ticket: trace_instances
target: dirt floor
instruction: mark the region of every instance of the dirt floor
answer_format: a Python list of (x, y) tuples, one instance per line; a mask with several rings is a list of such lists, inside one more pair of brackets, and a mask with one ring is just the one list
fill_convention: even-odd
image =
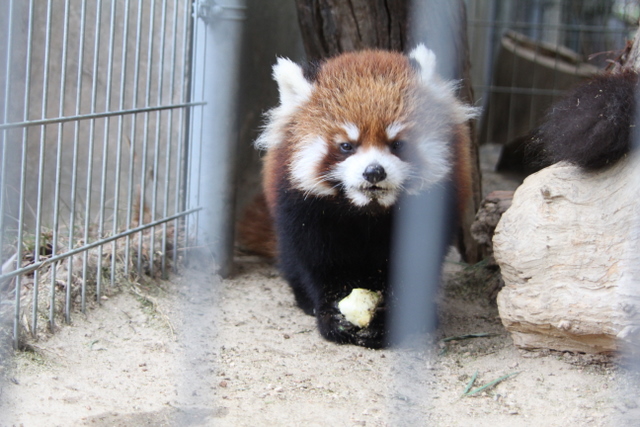
[[(453, 260), (447, 262), (445, 283), (440, 300), (440, 329), (425, 347), (375, 350), (326, 342), (317, 334), (314, 319), (296, 308), (292, 294), (274, 267), (253, 256), (237, 257), (237, 271), (229, 280), (221, 280), (206, 271), (186, 270), (169, 281), (155, 281), (121, 289), (85, 315), (78, 314), (56, 334), (32, 343), (30, 351), (20, 352), (5, 366), (0, 385), (0, 426), (414, 426), (575, 426), (640, 425), (640, 411), (635, 376), (608, 359), (552, 352), (526, 352), (516, 349), (502, 326), (495, 306), (487, 300), (488, 288), (481, 275)], [(502, 382), (471, 395), (462, 395), (472, 382), (470, 393), (502, 377)]]

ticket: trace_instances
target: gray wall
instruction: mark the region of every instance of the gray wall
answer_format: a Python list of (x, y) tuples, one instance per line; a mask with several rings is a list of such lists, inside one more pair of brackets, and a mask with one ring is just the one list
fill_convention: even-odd
[(237, 179), (237, 213), (241, 214), (242, 208), (260, 188), (260, 153), (251, 146), (264, 122), (263, 113), (278, 103), (277, 87), (271, 76), (271, 68), (277, 57), (287, 57), (298, 62), (304, 58), (304, 52), (296, 14), (294, 0), (247, 0), (247, 18), (245, 26), (240, 75), (240, 95), (239, 118), (240, 130)]

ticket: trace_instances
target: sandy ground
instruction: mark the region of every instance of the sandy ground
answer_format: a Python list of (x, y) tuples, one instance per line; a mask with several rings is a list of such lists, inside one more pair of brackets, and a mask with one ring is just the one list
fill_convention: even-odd
[[(85, 316), (78, 314), (56, 334), (32, 343), (32, 351), (18, 352), (4, 369), (0, 386), (0, 426), (415, 426), (575, 426), (640, 425), (640, 412), (637, 389), (632, 387), (635, 376), (606, 359), (551, 352), (526, 352), (516, 349), (501, 324), (496, 307), (488, 302), (485, 282), (461, 286), (459, 278), (470, 273), (457, 263), (448, 261), (446, 280), (440, 300), (440, 327), (428, 347), (376, 350), (326, 342), (316, 332), (314, 320), (296, 307), (291, 292), (274, 267), (255, 257), (238, 257), (235, 276), (223, 281), (206, 271), (186, 270), (169, 281), (156, 281), (120, 290)], [(473, 396), (462, 396), (474, 376), (472, 391), (508, 374), (516, 374)], [(449, 340), (444, 338), (469, 334), (491, 334), (483, 337)]]

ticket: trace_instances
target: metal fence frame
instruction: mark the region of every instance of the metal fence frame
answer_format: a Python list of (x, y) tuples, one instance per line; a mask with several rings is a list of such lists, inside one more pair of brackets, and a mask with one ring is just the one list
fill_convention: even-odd
[[(64, 293), (64, 321), (70, 322), (75, 307), (71, 295), (75, 258), (82, 257), (82, 284), (80, 309), (85, 312), (90, 295), (99, 304), (105, 288), (117, 286), (116, 261), (103, 268), (103, 258), (115, 259), (116, 250), (124, 245), (122, 264), (126, 275), (146, 272), (154, 276), (156, 267), (164, 277), (170, 264), (175, 268), (179, 252), (190, 245), (186, 221), (200, 211), (198, 188), (190, 187), (188, 170), (194, 141), (188, 128), (193, 111), (206, 105), (206, 101), (196, 99), (189, 73), (192, 53), (193, 5), (189, 0), (117, 0), (91, 7), (90, 2), (83, 1), (78, 19), (71, 24), (71, 0), (63, 0), (63, 22), (55, 22), (53, 0), (46, 3), (41, 81), (34, 73), (36, 58), (33, 42), (38, 31), (39, 4), (31, 0), (26, 8), (16, 0), (7, 0), (2, 4), (7, 14), (5, 61), (0, 130), (0, 315), (4, 313), (3, 324), (11, 323), (13, 347), (20, 347), (23, 279), (33, 273), (32, 310), (29, 329), (35, 334), (38, 329), (38, 299), (41, 286), (49, 287), (48, 329), (56, 329), (56, 295)], [(27, 185), (34, 171), (28, 168), (29, 155), (38, 157), (35, 224), (26, 220), (29, 207), (25, 205)], [(20, 171), (18, 194), (20, 198), (17, 217), (12, 218), (9, 172), (12, 167)], [(66, 189), (69, 193), (68, 223), (64, 226), (60, 202)], [(40, 111), (34, 113), (32, 88), (42, 84)], [(71, 163), (65, 163), (63, 140), (73, 134)], [(28, 232), (34, 238), (31, 262), (23, 260), (27, 250), (24, 240)], [(48, 145), (55, 145), (55, 168), (45, 168)], [(53, 179), (53, 205), (44, 202), (45, 183)], [(22, 88), (20, 113), (12, 111), (16, 87)], [(52, 82), (52, 62), (60, 59), (60, 81)], [(50, 89), (58, 84), (58, 107), (51, 109)], [(69, 189), (62, 185), (61, 172), (71, 167)], [(17, 145), (21, 164), (12, 166), (11, 152)], [(55, 277), (60, 263), (68, 265), (66, 278)], [(95, 277), (95, 294), (89, 295), (87, 285), (89, 275)], [(88, 266), (88, 253), (97, 250), (97, 265)], [(19, 13), (28, 16), (25, 29), (17, 28)], [(61, 24), (63, 39), (56, 40), (51, 29)], [(44, 286), (40, 274), (48, 269), (51, 281)], [(68, 36), (72, 30), (81, 34), (72, 46)], [(50, 224), (50, 242), (44, 242), (45, 223)], [(39, 132), (36, 152), (32, 151), (33, 132)], [(19, 44), (19, 30), (26, 30), (26, 44)], [(80, 182), (78, 172), (86, 164), (85, 182)], [(14, 236), (15, 244), (8, 250), (9, 234)], [(108, 168), (115, 169), (111, 183)], [(18, 228), (8, 233), (10, 222)], [(86, 101), (87, 88), (90, 92), (89, 108)], [(89, 135), (86, 139), (80, 141), (82, 131)], [(97, 215), (97, 226), (90, 222)], [(74, 84), (77, 92), (69, 94)], [(108, 244), (111, 252), (103, 253)], [(131, 256), (138, 258), (133, 266)], [(147, 258), (143, 267), (143, 251)]]

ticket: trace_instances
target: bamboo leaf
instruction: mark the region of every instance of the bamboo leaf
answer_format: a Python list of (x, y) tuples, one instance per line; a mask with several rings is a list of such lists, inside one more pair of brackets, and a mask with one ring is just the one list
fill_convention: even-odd
[(518, 374), (519, 374), (519, 372), (515, 372), (503, 376), (485, 385), (467, 393), (465, 394), (468, 396), (472, 396), (476, 394), (486, 390), (509, 378)]
[(463, 393), (462, 394), (463, 396), (467, 394), (475, 382), (476, 379), (478, 375), (478, 371), (476, 371), (468, 383)]
[(495, 336), (498, 334), (486, 333), (477, 333), (475, 334), (468, 334), (444, 338), (444, 339), (441, 341), (446, 342), (457, 340), (462, 340), (467, 339), (478, 338)]

